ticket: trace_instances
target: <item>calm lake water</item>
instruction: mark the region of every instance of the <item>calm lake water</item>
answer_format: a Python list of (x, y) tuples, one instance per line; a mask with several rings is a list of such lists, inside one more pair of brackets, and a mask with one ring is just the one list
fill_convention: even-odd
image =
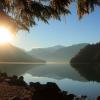
[[(60, 65), (54, 64), (56, 65), (51, 64), (37, 65), (39, 64), (34, 65), (36, 64), (7, 64), (9, 65), (4, 64), (0, 64), (0, 72), (5, 72), (9, 75), (11, 76), (12, 75), (24, 76), (25, 81), (29, 83), (29, 82), (33, 81), (34, 82), (39, 82), (43, 84), (44, 84), (49, 81), (50, 82), (56, 82), (61, 89), (70, 92), (68, 93), (73, 93), (79, 95), (86, 95), (88, 96), (90, 100), (93, 100), (96, 96), (100, 95), (100, 79), (99, 81), (100, 76), (98, 75), (100, 75), (98, 69), (95, 69), (91, 68), (94, 70), (91, 70), (87, 67), (82, 67), (82, 69), (80, 68), (75, 68), (68, 64), (58, 64)], [(93, 74), (89, 73), (90, 70)]]

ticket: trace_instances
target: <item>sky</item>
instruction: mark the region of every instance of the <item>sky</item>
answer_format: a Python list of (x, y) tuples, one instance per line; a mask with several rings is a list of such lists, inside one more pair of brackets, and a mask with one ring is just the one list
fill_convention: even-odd
[(95, 43), (100, 41), (100, 8), (96, 8), (95, 11), (88, 15), (84, 16), (82, 20), (79, 20), (74, 7), (72, 7), (71, 10), (71, 15), (62, 16), (61, 19), (61, 21), (55, 20), (53, 19), (49, 20), (49, 24), (46, 24), (40, 21), (37, 22), (37, 25), (32, 28), (31, 27), (29, 32), (21, 31), (19, 32), (13, 40), (12, 44), (20, 48), (24, 49), (28, 51), (32, 49), (33, 48), (43, 48), (58, 45), (70, 46), (70, 45), (82, 43)]

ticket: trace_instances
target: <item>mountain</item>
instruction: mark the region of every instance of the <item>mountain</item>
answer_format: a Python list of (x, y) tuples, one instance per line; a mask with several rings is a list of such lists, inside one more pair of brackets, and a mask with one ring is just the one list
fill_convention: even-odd
[(64, 48), (64, 46), (59, 45), (55, 46), (46, 48), (39, 48), (33, 49), (28, 53), (33, 54), (33, 53), (38, 54), (42, 54), (42, 52), (44, 56), (44, 52), (46, 54), (47, 53), (48, 54), (49, 53), (53, 53), (53, 52), (62, 48)]
[(78, 52), (78, 54), (74, 56), (71, 60), (71, 63), (83, 63), (88, 64), (86, 63), (93, 64), (100, 64), (100, 43), (95, 43), (97, 44), (88, 44), (87, 46), (80, 50), (80, 52)]
[(28, 53), (31, 55), (37, 57), (41, 59), (43, 59), (47, 61), (68, 61), (80, 51), (80, 49), (81, 49), (87, 45), (86, 43), (80, 43), (82, 44), (78, 44), (66, 47), (64, 46), (59, 46), (61, 45), (46, 48), (41, 48), (33, 49)]
[(44, 62), (44, 61), (31, 56), (23, 50), (14, 46), (10, 44), (0, 44), (0, 62)]

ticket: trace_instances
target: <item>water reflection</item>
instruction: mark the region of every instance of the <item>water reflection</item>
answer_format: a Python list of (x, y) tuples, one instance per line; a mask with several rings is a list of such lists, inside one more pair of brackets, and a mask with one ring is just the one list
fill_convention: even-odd
[(82, 76), (89, 81), (95, 81), (100, 82), (100, 65), (94, 64), (72, 64), (72, 67), (79, 72), (81, 76)]
[(64, 64), (60, 65), (62, 64), (57, 65), (55, 64), (56, 65), (48, 64), (46, 65), (42, 65), (34, 68), (33, 66), (32, 69), (28, 70), (28, 74), (29, 73), (34, 76), (38, 76), (39, 78), (39, 76), (52, 78), (54, 79), (58, 79), (61, 80), (59, 79), (69, 78), (75, 80), (82, 80), (80, 81), (86, 80), (82, 77), (81, 77), (79, 73), (73, 68), (69, 65)]
[(75, 94), (82, 95), (80, 94), (86, 95), (92, 98), (89, 100), (94, 100), (95, 97), (99, 95), (100, 95), (100, 83), (96, 82), (90, 82), (86, 80), (89, 80), (100, 81), (100, 72), (99, 74), (100, 67), (98, 66), (88, 65), (84, 65), (84, 64), (80, 66), (81, 65), (74, 65), (73, 67), (69, 65), (51, 65), (53, 64), (47, 65), (37, 65), (31, 64), (27, 65), (19, 64), (10, 64), (8, 65), (4, 64), (0, 64), (0, 70), (1, 72), (5, 72), (9, 75), (19, 75), (17, 76), (23, 75), (25, 79), (26, 82), (31, 82), (29, 81), (45, 83), (49, 81), (52, 82), (56, 82), (62, 90), (65, 90)]
[(31, 64), (27, 65), (23, 64), (25, 65), (21, 64), (11, 64), (5, 65), (7, 64), (1, 64), (0, 66), (0, 70), (1, 72), (5, 72), (9, 75), (11, 75), (15, 74), (19, 76), (23, 74), (28, 73), (34, 76), (40, 77), (38, 76), (53, 78), (53, 79), (57, 79), (61, 80), (59, 79), (69, 78), (75, 80), (85, 81), (83, 80), (86, 80), (82, 77), (80, 75), (76, 70), (69, 65), (64, 64), (60, 65), (44, 64), (46, 65), (41, 64), (43, 65)]
[(46, 77), (35, 77), (28, 73), (27, 73), (23, 75), (26, 82), (29, 83), (30, 81), (37, 82), (41, 82), (39, 83), (44, 84), (48, 82), (49, 80), (49, 82), (53, 82), (57, 83), (59, 87), (63, 90), (68, 91), (70, 93), (72, 93), (78, 95), (87, 95), (89, 100), (95, 100), (96, 97), (100, 95), (100, 83), (96, 82), (83, 82), (77, 81), (70, 79), (66, 78), (66, 79), (59, 80)]
[(38, 77), (43, 76), (41, 77), (46, 77), (60, 80), (63, 79), (67, 78), (75, 80), (84, 81), (96, 81), (100, 82), (100, 66), (93, 65), (87, 64), (75, 64), (71, 66), (68, 64), (60, 64), (58, 65), (54, 64), (56, 65), (48, 64), (44, 64), (40, 65), (39, 63), (39, 65), (35, 64), (7, 64), (9, 65), (5, 64), (0, 64), (0, 70), (1, 72), (5, 72), (9, 75), (18, 75), (18, 76), (28, 73), (32, 75), (33, 76)]
[[(30, 69), (33, 68), (33, 65), (29, 64), (31, 65), (23, 64), (0, 64), (0, 72), (5, 72), (9, 75), (11, 76), (12, 75), (18, 75), (19, 76), (25, 73)], [(34, 65), (35, 68), (37, 65)], [(39, 65), (38, 64), (38, 66), (39, 66)]]

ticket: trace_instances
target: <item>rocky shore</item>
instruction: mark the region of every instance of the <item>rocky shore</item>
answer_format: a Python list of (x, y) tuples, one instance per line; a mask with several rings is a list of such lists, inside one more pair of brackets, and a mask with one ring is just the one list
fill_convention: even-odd
[[(10, 76), (10, 77), (5, 73), (0, 73), (0, 100), (87, 100), (87, 96), (77, 96), (73, 94), (69, 94), (68, 92), (64, 91), (63, 91), (58, 87), (56, 83), (49, 82), (46, 84), (40, 84), (39, 82), (35, 83), (31, 82), (28, 84), (25, 82), (23, 76), (17, 77), (19, 76), (13, 75), (15, 76)], [(100, 100), (100, 97), (98, 97), (97, 100)]]

